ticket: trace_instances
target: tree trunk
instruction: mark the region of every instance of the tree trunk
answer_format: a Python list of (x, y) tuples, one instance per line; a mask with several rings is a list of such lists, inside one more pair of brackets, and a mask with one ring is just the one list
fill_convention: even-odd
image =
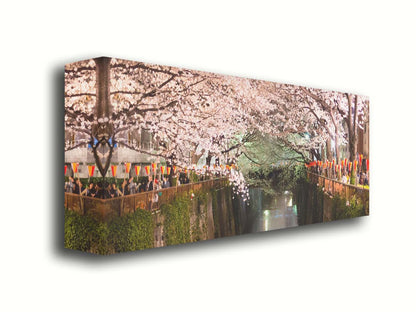
[(209, 151), (208, 153), (208, 156), (206, 158), (206, 165), (209, 166), (210, 166), (211, 161), (212, 157), (212, 155)]
[(329, 138), (326, 143), (326, 154), (328, 161), (330, 161), (331, 162), (333, 158), (332, 156), (331, 143), (331, 139)]
[[(104, 179), (111, 162), (113, 151), (114, 142), (110, 143), (110, 139), (114, 134), (113, 128), (109, 121), (111, 111), (110, 94), (110, 63), (111, 59), (106, 57), (103, 57), (94, 59), (96, 66), (96, 113), (98, 120), (102, 119), (101, 123), (93, 125), (92, 136), (99, 141), (98, 145), (93, 148), (94, 157), (98, 168), (103, 178)], [(98, 155), (98, 151), (99, 145), (105, 151), (101, 154), (107, 153), (106, 149), (109, 149), (107, 158), (104, 165), (103, 163), (104, 157)], [(108, 118), (106, 122), (104, 122), (104, 118)]]
[(339, 152), (338, 135), (338, 130), (339, 129), (335, 128), (335, 158), (337, 163), (339, 163), (340, 157)]
[(104, 117), (109, 117), (111, 109), (110, 96), (110, 63), (111, 59), (107, 57), (102, 57), (94, 59), (96, 66), (96, 80), (97, 88), (96, 86), (97, 91), (96, 92), (97, 100), (96, 104), (97, 118)]
[(354, 109), (353, 108), (352, 100), (350, 94), (347, 94), (348, 102), (348, 114), (347, 118), (348, 132), (348, 136), (349, 140), (348, 144), (349, 152), (349, 159), (352, 163), (354, 161), (356, 156), (357, 150), (357, 115), (358, 117), (357, 110), (357, 96), (355, 96), (355, 100)]
[(324, 163), (326, 161), (326, 157), (325, 148), (322, 144), (321, 149), (321, 159)]
[[(330, 162), (332, 162), (333, 156), (332, 158), (331, 143), (331, 139), (329, 138), (326, 143), (326, 150), (327, 160)], [(332, 172), (330, 167), (327, 167), (327, 175), (330, 179), (332, 176)]]

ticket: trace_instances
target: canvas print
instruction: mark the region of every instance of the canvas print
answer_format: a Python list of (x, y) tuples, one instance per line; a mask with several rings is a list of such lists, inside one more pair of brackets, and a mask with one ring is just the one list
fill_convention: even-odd
[(269, 231), (368, 215), (369, 211), (369, 98), (362, 95), (231, 76), (107, 57), (99, 57), (65, 65), (65, 159), (64, 170), (65, 248), (103, 255), (203, 241), (229, 236)]

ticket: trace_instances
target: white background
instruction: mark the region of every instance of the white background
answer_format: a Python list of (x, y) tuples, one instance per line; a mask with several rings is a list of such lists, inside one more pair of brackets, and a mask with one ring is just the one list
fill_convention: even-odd
[[(310, 311), (415, 311), (415, 206), (413, 180), (415, 176), (414, 128), (415, 120), (415, 11), (411, 1), (378, 2), (348, 1), (340, 5), (332, 1), (235, 2), (210, 1), (176, 3), (109, 1), (49, 1), (6, 2), (1, 7), (0, 67), (1, 91), (2, 179), (0, 233), (1, 244), (0, 305), (3, 311), (148, 311), (155, 310), (182, 311), (253, 310)], [(61, 178), (63, 162), (63, 90), (63, 67), (65, 63), (102, 55), (241, 76), (358, 93), (371, 96), (371, 216), (359, 219), (189, 245), (106, 257), (92, 256), (62, 249), (62, 209)]]

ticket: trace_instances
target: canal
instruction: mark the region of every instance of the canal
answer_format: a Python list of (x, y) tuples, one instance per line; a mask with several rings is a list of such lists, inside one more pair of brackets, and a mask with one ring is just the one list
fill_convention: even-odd
[(160, 200), (165, 196), (165, 203), (154, 210), (139, 209), (118, 216), (114, 215), (110, 218), (95, 218), (93, 214), (83, 214), (76, 210), (66, 210), (65, 221), (65, 247), (101, 254), (110, 254), (133, 250), (167, 246), (251, 233), (263, 232), (295, 227), (299, 226), (367, 215), (368, 195), (366, 200), (352, 197), (350, 201), (336, 196), (330, 196), (315, 185), (305, 181), (294, 187), (292, 192), (288, 190), (279, 192), (272, 188), (249, 188), (249, 202), (234, 193), (231, 186), (224, 184), (220, 184), (203, 189), (191, 190), (175, 197), (168, 198), (167, 194), (163, 193)]
[(248, 209), (249, 213), (247, 215), (247, 225), (244, 233), (252, 233), (276, 230), (286, 228), (295, 227), (299, 225), (297, 205), (294, 202), (292, 193), (286, 190), (282, 195), (272, 191), (267, 191), (267, 192), (260, 188), (253, 189), (250, 189), (250, 203)]

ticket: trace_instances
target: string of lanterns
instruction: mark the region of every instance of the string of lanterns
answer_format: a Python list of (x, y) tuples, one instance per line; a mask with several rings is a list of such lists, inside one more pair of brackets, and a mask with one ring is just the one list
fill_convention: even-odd
[[(160, 165), (158, 168), (157, 163), (151, 163), (151, 165), (144, 166), (145, 172), (147, 176), (152, 174), (156, 174), (157, 170), (159, 169), (162, 175), (166, 174), (169, 175), (173, 170), (173, 174), (176, 174), (177, 170), (177, 165), (169, 166)], [(238, 169), (237, 165), (233, 164), (231, 165), (218, 165), (214, 164), (213, 166), (208, 166), (204, 165), (202, 168), (205, 170), (208, 168), (215, 170), (219, 169), (224, 170), (224, 167), (228, 171), (232, 169)], [(96, 165), (88, 165), (88, 177), (93, 177), (95, 170)], [(114, 178), (117, 174), (118, 165), (111, 165), (110, 170), (111, 168), (111, 173)], [(73, 169), (74, 174), (78, 173), (79, 163), (71, 163), (72, 171)], [(190, 170), (195, 170), (197, 169), (195, 164), (184, 168), (184, 173), (186, 173)], [(134, 165), (136, 176), (139, 176), (142, 166), (138, 165)], [(126, 173), (129, 173), (131, 169), (131, 163), (124, 163)], [(64, 165), (64, 175), (66, 175), (68, 165)]]
[[(319, 167), (323, 169), (335, 169), (336, 172), (340, 171), (346, 168), (350, 173), (352, 170), (353, 167), (355, 172), (359, 166), (360, 170), (362, 168), (362, 164), (363, 156), (361, 153), (358, 160), (356, 159), (352, 162), (347, 160), (346, 158), (342, 160), (338, 163), (336, 163), (335, 159), (331, 162), (327, 160), (326, 162), (320, 161), (314, 161), (304, 165), (308, 168), (313, 167)], [(369, 170), (369, 159), (366, 159), (366, 167), (367, 173)]]

